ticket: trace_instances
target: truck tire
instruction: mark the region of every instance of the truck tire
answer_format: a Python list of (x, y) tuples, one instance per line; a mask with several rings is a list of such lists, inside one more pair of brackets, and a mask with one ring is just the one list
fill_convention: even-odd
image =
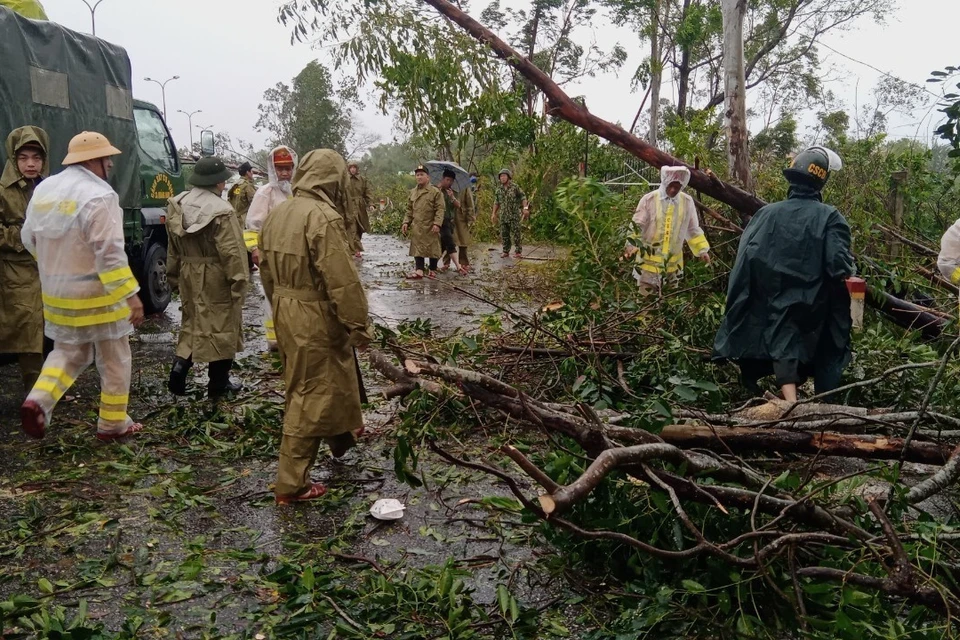
[(153, 243), (148, 250), (143, 263), (140, 295), (146, 315), (164, 312), (171, 299), (171, 292), (167, 279), (166, 263), (167, 253), (165, 246), (159, 243)]

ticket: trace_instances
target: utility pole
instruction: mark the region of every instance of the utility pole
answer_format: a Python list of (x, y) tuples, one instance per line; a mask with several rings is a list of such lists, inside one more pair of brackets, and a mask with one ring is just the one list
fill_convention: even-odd
[(90, 11), (91, 15), (91, 21), (92, 35), (96, 37), (95, 16), (95, 12), (97, 8), (104, 0), (97, 0), (92, 6), (88, 0), (80, 0), (87, 6)]
[(165, 122), (167, 119), (167, 113), (165, 93), (165, 87), (168, 82), (181, 78), (177, 75), (176, 75), (162, 82), (145, 76), (144, 80), (147, 81), (156, 83), (161, 86), (162, 95), (163, 115)]
[(179, 113), (182, 113), (188, 116), (188, 127), (190, 131), (190, 146), (191, 154), (193, 151), (193, 135), (192, 131), (193, 127), (192, 122), (192, 116), (198, 113), (202, 113), (202, 110), (198, 110), (189, 112), (182, 110), (178, 110)]

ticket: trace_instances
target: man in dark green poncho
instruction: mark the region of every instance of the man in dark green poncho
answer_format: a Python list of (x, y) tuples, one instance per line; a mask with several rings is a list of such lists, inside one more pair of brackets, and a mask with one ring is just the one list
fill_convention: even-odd
[(813, 375), (817, 393), (837, 388), (844, 367), (850, 361), (850, 297), (844, 281), (856, 272), (850, 249), (850, 229), (845, 219), (835, 207), (822, 203), (822, 192), (831, 171), (842, 167), (836, 153), (822, 147), (812, 147), (799, 153), (784, 174), (790, 186), (787, 200), (765, 206), (751, 219), (743, 234), (728, 288), (726, 311), (714, 343), (714, 360), (734, 360), (740, 367), (744, 385), (756, 391), (759, 378), (774, 373), (785, 400), (796, 401), (797, 386)]

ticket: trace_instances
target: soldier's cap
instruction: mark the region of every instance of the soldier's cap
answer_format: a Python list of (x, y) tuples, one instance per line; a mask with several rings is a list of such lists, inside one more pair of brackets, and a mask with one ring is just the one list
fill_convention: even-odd
[(199, 160), (196, 164), (193, 172), (189, 179), (191, 185), (200, 187), (217, 185), (228, 180), (232, 175), (231, 171), (227, 169), (225, 165), (221, 159), (216, 157), (206, 157)]
[(424, 173), (429, 174), (429, 173), (428, 169), (423, 165), (421, 164), (416, 167), (414, 173)]
[(505, 174), (506, 175), (510, 178), (512, 178), (512, 173), (509, 169), (505, 168), (503, 170), (502, 168), (498, 174), (498, 177)]
[(273, 152), (273, 163), (275, 167), (284, 166), (294, 166), (294, 162), (293, 157), (289, 151), (283, 147)]
[(251, 171), (253, 167), (249, 162), (245, 162), (238, 167), (238, 174), (242, 176)]

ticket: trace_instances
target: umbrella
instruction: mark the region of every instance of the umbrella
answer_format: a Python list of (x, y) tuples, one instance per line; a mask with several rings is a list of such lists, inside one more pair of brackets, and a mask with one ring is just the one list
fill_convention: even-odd
[(471, 187), (470, 176), (468, 172), (456, 163), (446, 161), (432, 160), (423, 164), (428, 170), (432, 183), (436, 184), (440, 181), (445, 170), (452, 170), (456, 175), (453, 185), (454, 190), (459, 192)]

